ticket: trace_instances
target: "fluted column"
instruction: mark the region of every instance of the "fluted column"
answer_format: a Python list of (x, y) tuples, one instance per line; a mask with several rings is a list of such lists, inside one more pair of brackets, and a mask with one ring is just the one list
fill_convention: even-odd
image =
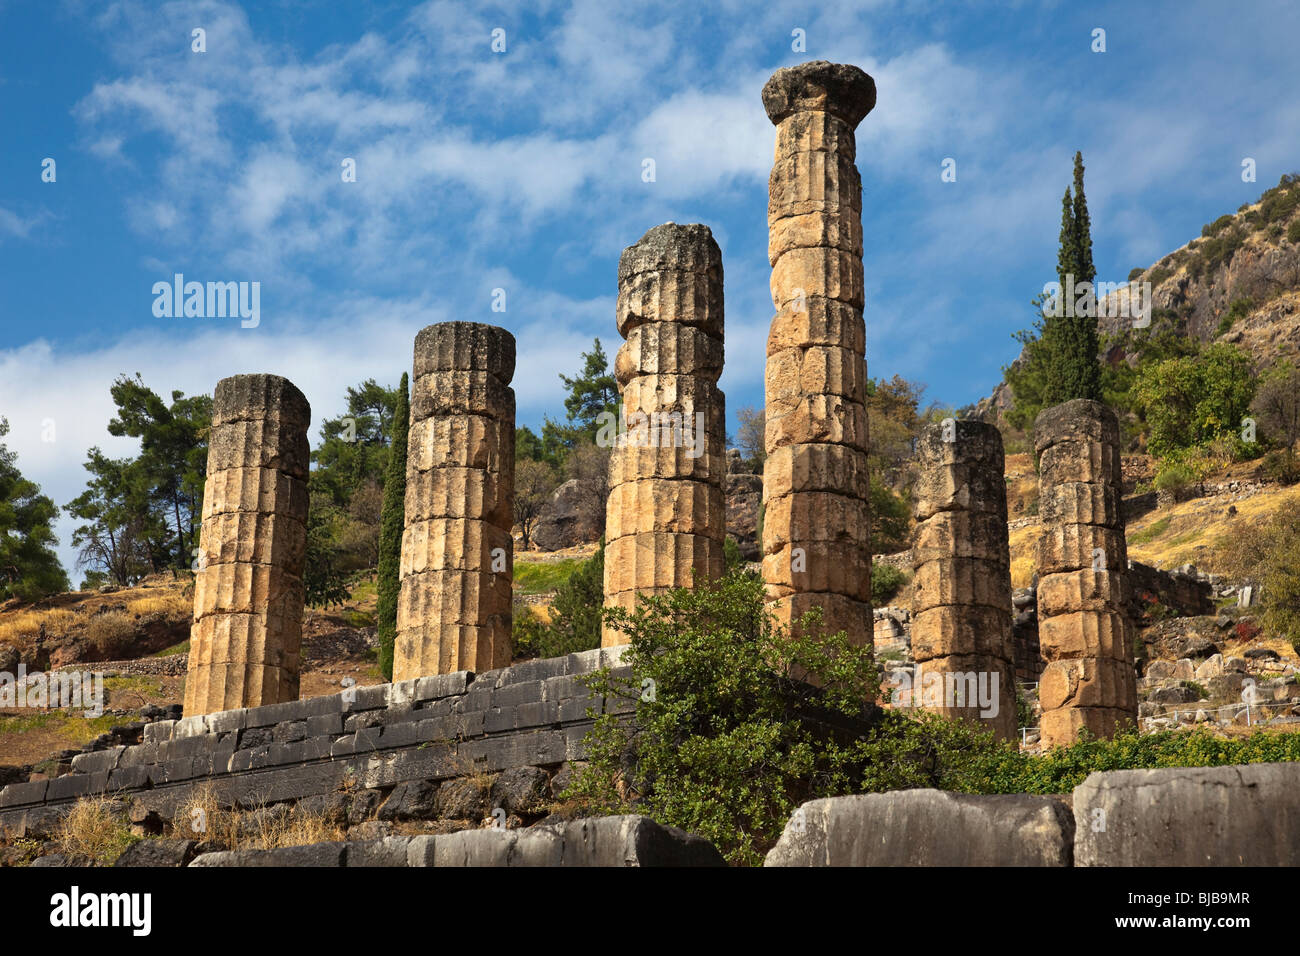
[[(619, 267), (618, 330), (627, 340), (616, 355), (615, 370), (621, 395), (623, 424), (611, 454), (607, 511), (604, 591), (606, 607), (633, 608), (638, 595), (656, 594), (720, 576), (724, 567), (725, 509), (725, 403), (717, 384), (723, 362), (723, 279), (721, 253), (707, 225), (667, 223), (653, 228), (622, 254)], [(607, 625), (601, 637), (604, 646), (626, 643), (627, 635)]]
[(1100, 402), (1077, 399), (1043, 410), (1034, 425), (1036, 451), (1039, 456), (1040, 512), (1043, 529), (1039, 542), (1037, 591), (1040, 651), (1046, 665), (1040, 678), (1041, 740), (1046, 746), (1069, 745), (1085, 727), (1094, 737), (1110, 737), (1123, 722), (1135, 720), (1137, 711), (1133, 641), (1136, 631), (1128, 612), (1127, 550), (1121, 509), (1122, 487), (1118, 418)]
[(206, 475), (184, 710), (187, 716), (298, 699), (301, 632), (305, 595), (303, 578), (306, 544), (309, 404), (300, 390), (279, 375), (237, 375), (220, 381), (215, 388)]
[(484, 671), (509, 665), (511, 658), (515, 396), (509, 385), (515, 368), (515, 340), (508, 330), (471, 322), (446, 322), (426, 327), (416, 336), (413, 367), (414, 379), (406, 477), (405, 520), (400, 567), (401, 581), (394, 652), (394, 680), (465, 670)]
[(777, 131), (775, 158), (769, 184), (769, 251), (772, 299), (777, 310), (768, 337), (766, 371), (766, 459), (764, 477), (763, 575), (771, 609), (780, 623), (790, 625), (813, 606), (820, 606), (827, 631), (846, 630), (853, 641), (865, 644), (871, 640), (869, 498), (860, 176), (855, 168), (855, 128), (875, 104), (875, 82), (857, 67), (817, 61), (777, 71), (763, 88), (763, 104)]

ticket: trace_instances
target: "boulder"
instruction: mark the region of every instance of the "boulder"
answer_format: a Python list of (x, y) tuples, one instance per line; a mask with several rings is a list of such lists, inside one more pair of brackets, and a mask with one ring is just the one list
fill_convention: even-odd
[[(556, 489), (535, 528), (532, 537), (533, 543), (542, 551), (553, 551), (595, 541), (600, 535), (605, 502), (596, 500), (599, 496), (594, 494), (588, 484), (576, 478), (565, 482)], [(596, 507), (599, 503), (599, 515)]]
[(490, 792), (490, 801), (494, 809), (499, 807), (512, 814), (537, 814), (543, 812), (548, 801), (549, 779), (545, 771), (535, 767), (516, 767), (504, 771), (493, 781)]
[(1222, 866), (1300, 866), (1300, 820), (1296, 796), (1300, 791), (1300, 762), (1197, 768), (1174, 768), (1094, 772), (1073, 793), (1073, 809), (1076, 826), (1074, 860), (1077, 866), (1205, 867)]
[(815, 800), (801, 806), (791, 818), (776, 846), (768, 854), (764, 866), (1070, 866), (1074, 823), (1064, 802), (1051, 797), (1023, 795), (967, 795), (927, 789), (920, 789)]
[(408, 858), (409, 866), (465, 867), (486, 866), (597, 866), (620, 867), (660, 866), (725, 866), (725, 861), (711, 843), (701, 837), (673, 827), (663, 826), (643, 816), (630, 815), (579, 819), (523, 829), (488, 828), (434, 836), (415, 837), (411, 841)]
[(115, 860), (114, 867), (185, 867), (196, 855), (197, 841), (185, 839), (144, 839), (132, 844)]

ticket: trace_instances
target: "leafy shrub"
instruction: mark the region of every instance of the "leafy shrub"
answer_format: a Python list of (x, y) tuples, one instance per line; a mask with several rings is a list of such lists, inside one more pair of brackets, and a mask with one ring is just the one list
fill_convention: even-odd
[(1253, 640), (1260, 635), (1261, 630), (1252, 619), (1247, 618), (1238, 622), (1234, 629), (1235, 635), (1239, 640), (1248, 641)]
[(1300, 460), (1285, 450), (1277, 449), (1265, 454), (1262, 466), (1262, 470), (1267, 478), (1285, 485), (1289, 485), (1300, 481)]
[(889, 604), (910, 579), (909, 575), (903, 570), (888, 564), (873, 564), (871, 572), (871, 588), (873, 605), (877, 607)]
[(1220, 322), (1217, 334), (1222, 335), (1229, 331), (1238, 319), (1246, 317), (1255, 307), (1254, 300), (1248, 297), (1234, 300)]
[(1146, 270), (1141, 267), (1134, 267), (1128, 275), (1128, 281), (1132, 282), (1139, 278)]
[[(880, 686), (871, 648), (852, 645), (845, 634), (825, 636), (812, 613), (793, 636), (765, 613), (762, 581), (735, 573), (707, 586), (644, 599), (634, 612), (613, 609), (609, 619), (627, 633), (631, 643), (623, 658), (635, 675), (629, 682), (604, 671), (581, 679), (599, 694), (638, 701), (636, 725), (607, 714), (599, 717), (588, 739), (588, 764), (565, 798), (585, 800), (593, 809), (615, 812), (632, 805), (651, 817), (705, 836), (733, 863), (758, 864), (795, 808), (805, 800), (852, 791), (862, 772), (854, 763), (854, 744), (838, 742), (814, 731), (800, 716), (815, 709), (852, 719), (863, 719)], [(821, 674), (821, 690), (792, 679), (807, 673)]]
[(528, 607), (516, 604), (516, 612), (512, 627), (512, 640), (515, 659), (531, 656), (554, 657), (600, 647), (604, 596), (603, 584), (604, 556), (604, 542), (601, 538), (600, 547), (592, 557), (581, 563), (555, 591), (549, 623), (543, 621)]
[(1188, 488), (1197, 482), (1196, 474), (1193, 468), (1186, 463), (1174, 461), (1160, 468), (1154, 481), (1154, 486), (1157, 490), (1176, 494)]
[(1294, 243), (1300, 243), (1300, 217), (1292, 220), (1286, 229), (1286, 236), (1289, 242)]
[(1224, 544), (1222, 558), (1227, 572), (1238, 579), (1253, 581), (1260, 585), (1260, 612), (1258, 618), (1264, 630), (1290, 642), (1300, 654), (1300, 576), (1295, 573), (1300, 564), (1300, 512), (1293, 508), (1277, 510), (1267, 521), (1249, 523), (1239, 522)]
[(1171, 269), (1161, 266), (1152, 270), (1149, 279), (1153, 288), (1159, 285), (1171, 277), (1174, 273)]
[(1210, 224), (1203, 226), (1202, 233), (1202, 237), (1212, 237), (1217, 235), (1224, 229), (1233, 222), (1234, 216), (1231, 214), (1224, 214)]

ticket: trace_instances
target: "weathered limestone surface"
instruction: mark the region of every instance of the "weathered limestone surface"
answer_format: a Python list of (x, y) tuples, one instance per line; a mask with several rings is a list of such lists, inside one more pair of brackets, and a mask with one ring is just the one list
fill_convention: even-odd
[[(919, 475), (915, 490), (915, 510), (912, 649), (917, 665), (912, 702), (929, 710), (991, 727), (998, 736), (1011, 740), (1017, 733), (1014, 681), (1014, 650), (1003, 443), (997, 428), (983, 422), (949, 420), (926, 428), (917, 443)], [(983, 704), (956, 675), (974, 676), (988, 698)], [(942, 699), (926, 692), (931, 680), (945, 689)]]
[(1076, 823), (1075, 865), (1080, 866), (1194, 867), (1217, 866), (1267, 866), (1296, 867), (1300, 861), (1300, 763), (1281, 763), (1197, 768), (1170, 768), (1092, 773), (1073, 793), (1073, 810)]
[(1071, 866), (1075, 824), (1065, 803), (1053, 797), (1022, 795), (968, 795), (928, 789), (918, 789), (815, 800), (804, 804), (793, 814), (776, 846), (767, 855), (764, 866)]
[(510, 386), (515, 364), (515, 340), (508, 331), (491, 325), (450, 321), (426, 327), (415, 337), (414, 378), (408, 452), (401, 578), (394, 657), (394, 681), (464, 670), (484, 671), (510, 664), (515, 396)]
[(309, 403), (290, 381), (276, 375), (252, 374), (225, 378), (216, 385), (202, 517), (184, 712), (189, 715), (296, 700), (299, 692), (299, 654), (305, 593), (302, 581), (306, 544)]
[(1040, 457), (1040, 512), (1044, 526), (1038, 549), (1038, 609), (1040, 652), (1046, 664), (1040, 678), (1041, 740), (1048, 746), (1073, 743), (1084, 729), (1094, 736), (1111, 736), (1120, 725), (1136, 718), (1136, 678), (1132, 656), (1135, 631), (1128, 609), (1127, 552), (1120, 503), (1122, 499), (1118, 423), (1114, 413), (1101, 403), (1076, 399), (1042, 411), (1035, 424), (1036, 451)]
[[(717, 577), (722, 574), (726, 516), (723, 486), (726, 477), (724, 396), (717, 386), (724, 354), (723, 271), (720, 251), (707, 226), (667, 223), (650, 229), (636, 244), (625, 249), (620, 259), (617, 325), (626, 340), (616, 356), (615, 370), (622, 401), (622, 422), (611, 455), (607, 509), (604, 591), (606, 607), (635, 608), (637, 595), (651, 595)], [(606, 624), (601, 638), (605, 647), (626, 642), (626, 634)]]
[(763, 88), (763, 104), (778, 133), (769, 187), (769, 253), (772, 297), (777, 313), (770, 326), (765, 374), (767, 458), (764, 473), (763, 573), (771, 611), (782, 625), (791, 626), (808, 608), (822, 606), (827, 629), (846, 629), (852, 641), (871, 641), (869, 500), (866, 452), (868, 447), (860, 178), (855, 163), (855, 128), (876, 103), (875, 81), (855, 66), (816, 61), (777, 71)]

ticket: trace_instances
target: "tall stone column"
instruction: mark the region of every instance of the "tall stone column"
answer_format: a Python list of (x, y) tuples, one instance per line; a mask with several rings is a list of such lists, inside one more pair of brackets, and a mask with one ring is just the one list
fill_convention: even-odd
[[(725, 511), (725, 403), (717, 382), (723, 368), (723, 275), (721, 253), (707, 225), (667, 223), (650, 229), (636, 244), (625, 249), (620, 259), (617, 328), (627, 340), (616, 355), (615, 370), (622, 400), (622, 424), (611, 454), (607, 510), (604, 590), (606, 607), (634, 608), (637, 594), (651, 595), (721, 576), (724, 567)], [(601, 634), (604, 647), (627, 642), (627, 635), (607, 625)]]
[(846, 630), (855, 643), (871, 642), (869, 500), (860, 175), (856, 169), (854, 129), (875, 104), (874, 80), (855, 66), (816, 61), (776, 71), (761, 93), (768, 116), (777, 127), (775, 159), (769, 183), (769, 258), (772, 266), (771, 291), (777, 311), (769, 331), (766, 368), (766, 459), (764, 475), (763, 575), (772, 611), (780, 623), (790, 625), (813, 606), (821, 606), (827, 632)]
[(1003, 443), (997, 428), (986, 423), (951, 420), (925, 428), (918, 442), (919, 477), (914, 491), (913, 594), (912, 652), (917, 664), (911, 704), (993, 730), (1000, 738), (1013, 739), (1017, 733), (1014, 679), (1013, 626)]
[(1072, 743), (1084, 727), (1095, 737), (1111, 736), (1122, 722), (1136, 720), (1136, 678), (1133, 656), (1134, 625), (1128, 614), (1127, 550), (1121, 510), (1122, 488), (1118, 422), (1112, 410), (1100, 403), (1079, 398), (1041, 411), (1033, 427), (1039, 463), (1041, 535), (1038, 552), (1038, 608), (1040, 651), (1046, 664), (1040, 679), (1041, 739), (1047, 747)]
[(257, 373), (221, 379), (215, 390), (206, 475), (184, 710), (187, 716), (296, 700), (299, 694), (299, 656), (305, 595), (303, 577), (306, 547), (309, 405), (303, 393), (285, 378)]
[(406, 479), (405, 518), (400, 567), (401, 585), (397, 613), (393, 680), (464, 670), (481, 671), (508, 666), (511, 660), (515, 395), (509, 386), (515, 367), (515, 340), (508, 331), (491, 325), (449, 321), (424, 328), (416, 337)]

